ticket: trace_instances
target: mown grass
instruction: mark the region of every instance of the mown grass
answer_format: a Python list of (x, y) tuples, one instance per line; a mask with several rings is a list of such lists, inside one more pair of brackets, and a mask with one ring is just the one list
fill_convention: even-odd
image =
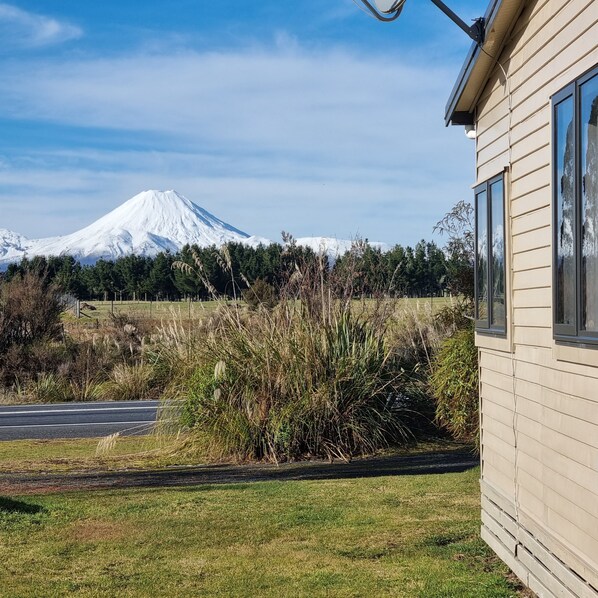
[(184, 434), (176, 437), (157, 434), (153, 435), (120, 437), (39, 440), (20, 440), (0, 442), (0, 473), (67, 473), (75, 471), (111, 471), (132, 468), (158, 468), (174, 465), (182, 465), (197, 464), (199, 460), (198, 455), (184, 452), (177, 454), (175, 449), (184, 439)]
[(478, 470), (457, 474), (373, 478), (349, 480), (258, 483), (176, 489), (155, 489), (83, 492), (38, 496), (0, 498), (0, 596), (140, 596), (257, 596), (262, 597), (369, 596), (494, 598), (518, 595), (506, 569), (479, 539)]

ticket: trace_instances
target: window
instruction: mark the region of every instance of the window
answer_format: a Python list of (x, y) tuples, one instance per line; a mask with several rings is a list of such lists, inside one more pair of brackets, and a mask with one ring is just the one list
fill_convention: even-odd
[(552, 99), (553, 123), (553, 261), (553, 304), (554, 336), (558, 340), (598, 343), (598, 66), (591, 71), (556, 94)]
[(476, 235), (475, 286), (476, 314), (476, 327), (477, 331), (505, 334), (506, 330), (505, 275), (504, 185), (502, 174), (475, 188)]

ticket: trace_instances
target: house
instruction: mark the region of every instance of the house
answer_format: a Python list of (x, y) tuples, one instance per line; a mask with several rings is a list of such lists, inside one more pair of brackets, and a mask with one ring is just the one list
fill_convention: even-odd
[(541, 596), (598, 596), (598, 0), (492, 0), (486, 14), (486, 36), (482, 47), (473, 44), (447, 104), (446, 124), (463, 125), (476, 140), (476, 177), (473, 189), (476, 211), (476, 341), (480, 356), (482, 537), (530, 588)]

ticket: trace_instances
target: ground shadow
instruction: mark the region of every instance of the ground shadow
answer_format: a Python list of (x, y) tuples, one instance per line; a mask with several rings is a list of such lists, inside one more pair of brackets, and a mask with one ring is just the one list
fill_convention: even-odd
[(36, 514), (45, 511), (44, 507), (37, 505), (15, 500), (0, 496), (0, 512), (23, 514)]
[(479, 466), (479, 458), (466, 451), (443, 451), (424, 454), (380, 456), (354, 460), (350, 463), (336, 462), (309, 461), (281, 464), (210, 465), (152, 470), (133, 470), (117, 472), (94, 472), (74, 474), (26, 475), (0, 475), (0, 487), (18, 486), (27, 492), (111, 488), (152, 488), (182, 486), (250, 483), (264, 481), (321, 480), (364, 478), (386, 476), (404, 476), (428, 474), (442, 474), (462, 472)]

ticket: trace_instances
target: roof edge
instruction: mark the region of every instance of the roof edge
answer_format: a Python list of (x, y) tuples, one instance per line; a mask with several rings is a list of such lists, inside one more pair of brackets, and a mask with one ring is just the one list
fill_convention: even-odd
[[(484, 74), (483, 79), (484, 84), (491, 69), (503, 48), (506, 37), (523, 2), (519, 0), (515, 2), (507, 0), (491, 0), (484, 17), (486, 34), (484, 42), (481, 46), (474, 42), (471, 46), (449, 97), (445, 110), (445, 121), (446, 127), (450, 124), (463, 124), (464, 114), (473, 113), (472, 106), (458, 106), (466, 89), (471, 84), (472, 74), (476, 71)], [(496, 19), (505, 7), (511, 10), (506, 10), (507, 18)], [(514, 13), (509, 19), (509, 12)], [(486, 59), (481, 61), (480, 57)], [(482, 62), (490, 64), (480, 64)]]

